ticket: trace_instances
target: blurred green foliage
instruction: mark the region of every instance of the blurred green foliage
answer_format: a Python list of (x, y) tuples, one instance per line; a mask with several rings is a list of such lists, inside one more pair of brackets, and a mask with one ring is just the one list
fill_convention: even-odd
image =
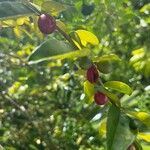
[[(84, 93), (83, 84), (85, 77), (83, 70), (77, 71), (78, 61), (69, 59), (61, 60), (56, 59), (46, 62), (34, 64), (28, 64), (28, 58), (32, 51), (46, 39), (50, 37), (55, 37), (60, 41), (65, 39), (57, 32), (45, 37), (40, 33), (37, 27), (37, 17), (35, 14), (24, 18), (20, 20), (16, 19), (4, 21), (0, 21), (0, 144), (7, 150), (77, 150), (100, 150), (106, 149), (106, 140), (99, 132), (99, 128), (101, 121), (107, 115), (108, 106), (100, 107), (93, 103), (87, 103), (87, 98)], [(84, 0), (57, 0), (57, 2), (61, 2), (70, 7), (63, 11), (55, 16), (64, 23), (62, 26), (67, 33), (81, 29), (90, 31), (98, 37), (100, 44), (92, 49), (93, 54), (99, 56), (115, 53), (122, 61), (110, 63), (111, 71), (106, 74), (101, 73), (101, 77), (103, 81), (114, 80), (122, 81), (128, 84), (134, 90), (132, 96), (117, 94), (123, 106), (129, 110), (136, 110), (150, 113), (150, 68), (149, 64), (150, 60), (149, 56), (150, 38), (150, 0), (110, 0), (90, 0), (92, 1)], [(137, 120), (140, 132), (149, 132), (145, 125)], [(44, 0), (32, 0), (33, 3), (40, 6)], [(147, 143), (141, 142), (144, 150), (148, 147)]]

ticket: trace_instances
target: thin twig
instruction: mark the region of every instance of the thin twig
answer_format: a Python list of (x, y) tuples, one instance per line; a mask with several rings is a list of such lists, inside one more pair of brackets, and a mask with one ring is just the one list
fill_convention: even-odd
[(74, 48), (76, 50), (78, 50), (79, 49), (73, 41), (68, 34), (67, 34), (57, 26), (56, 27), (56, 28), (64, 37)]

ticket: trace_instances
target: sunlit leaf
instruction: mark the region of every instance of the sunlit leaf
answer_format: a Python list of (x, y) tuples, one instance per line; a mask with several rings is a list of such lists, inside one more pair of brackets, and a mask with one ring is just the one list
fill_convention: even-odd
[(140, 132), (138, 134), (138, 139), (143, 140), (150, 143), (150, 133), (146, 133)]
[(131, 111), (126, 112), (128, 113), (128, 115), (140, 121), (147, 126), (150, 127), (150, 114), (149, 114), (145, 112), (139, 112)]
[(14, 32), (17, 37), (20, 37), (22, 33), (22, 32), (19, 27), (20, 26), (16, 26), (14, 29)]
[(150, 150), (150, 145), (142, 144), (142, 146), (143, 150)]
[(140, 12), (143, 12), (150, 11), (150, 4), (149, 3), (145, 5), (140, 9)]
[(106, 55), (95, 57), (93, 59), (94, 62), (100, 62), (113, 61), (120, 61), (120, 58), (115, 54), (108, 54), (110, 55)]
[(106, 135), (106, 119), (103, 119), (100, 124), (99, 129), (99, 131), (100, 135), (105, 137)]
[(89, 82), (90, 81), (85, 81), (84, 84), (84, 92), (87, 97), (88, 97), (89, 101), (90, 104), (93, 100), (94, 92), (95, 92), (94, 85)]
[(131, 64), (132, 64), (138, 61), (144, 57), (145, 55), (145, 49), (143, 48), (139, 48), (141, 49), (134, 50), (132, 53), (133, 57), (132, 56), (130, 60)]
[(80, 39), (83, 46), (86, 46), (88, 43), (94, 45), (98, 45), (99, 43), (99, 41), (97, 37), (92, 33), (88, 31), (84, 30), (77, 30), (76, 32), (78, 35)]
[(133, 66), (136, 71), (141, 73), (146, 77), (148, 78), (150, 75), (150, 69), (149, 65), (150, 61), (150, 52), (144, 47), (133, 51), (132, 54), (133, 55), (130, 60), (130, 64)]
[(5, 20), (1, 21), (2, 26), (3, 28), (6, 27), (12, 27), (16, 26), (16, 24), (15, 20), (8, 19), (10, 20)]
[(106, 87), (117, 91), (125, 94), (131, 95), (132, 91), (132, 89), (126, 84), (122, 82), (118, 81), (107, 81), (109, 82), (105, 82), (104, 85)]
[(22, 17), (20, 18), (19, 18), (16, 20), (16, 24), (19, 25), (23, 25), (24, 23), (28, 23), (30, 21), (28, 17)]
[(8, 88), (8, 93), (11, 95), (17, 92), (17, 91), (20, 87), (21, 86), (21, 82), (15, 81), (17, 82), (14, 82), (12, 86)]

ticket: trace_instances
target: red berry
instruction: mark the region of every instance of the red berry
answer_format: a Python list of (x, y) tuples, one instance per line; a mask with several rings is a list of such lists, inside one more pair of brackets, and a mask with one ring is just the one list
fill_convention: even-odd
[(94, 99), (97, 105), (103, 105), (107, 103), (108, 99), (106, 95), (100, 92), (97, 92), (96, 94), (95, 92)]
[(41, 14), (39, 17), (38, 22), (38, 26), (41, 32), (45, 34), (49, 34), (53, 32), (54, 32), (54, 31), (56, 28), (56, 24), (55, 19), (51, 16), (47, 14)]
[(92, 83), (96, 83), (98, 81), (99, 75), (98, 71), (95, 65), (93, 65), (89, 68), (88, 68), (86, 76), (88, 81)]

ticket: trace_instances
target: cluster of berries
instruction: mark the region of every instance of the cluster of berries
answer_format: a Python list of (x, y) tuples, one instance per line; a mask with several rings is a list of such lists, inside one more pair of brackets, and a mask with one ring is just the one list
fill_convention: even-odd
[[(87, 79), (90, 83), (95, 84), (98, 82), (99, 78), (99, 73), (97, 68), (96, 65), (94, 65), (94, 64), (90, 66), (87, 71), (86, 76)], [(97, 105), (103, 105), (107, 103), (108, 101), (108, 100), (107, 96), (103, 93), (99, 91), (97, 91), (94, 95), (94, 99)]]
[[(56, 22), (54, 18), (48, 14), (41, 14), (39, 17), (38, 22), (38, 26), (41, 32), (45, 34), (49, 34), (53, 33), (56, 29)], [(90, 66), (87, 71), (87, 80), (91, 83), (93, 84), (97, 83), (97, 82), (99, 78), (99, 73), (96, 66), (94, 64)], [(103, 93), (99, 91), (97, 91), (94, 95), (94, 99), (96, 103), (96, 104), (100, 105), (103, 105), (107, 103), (108, 101), (108, 100), (107, 96)]]

